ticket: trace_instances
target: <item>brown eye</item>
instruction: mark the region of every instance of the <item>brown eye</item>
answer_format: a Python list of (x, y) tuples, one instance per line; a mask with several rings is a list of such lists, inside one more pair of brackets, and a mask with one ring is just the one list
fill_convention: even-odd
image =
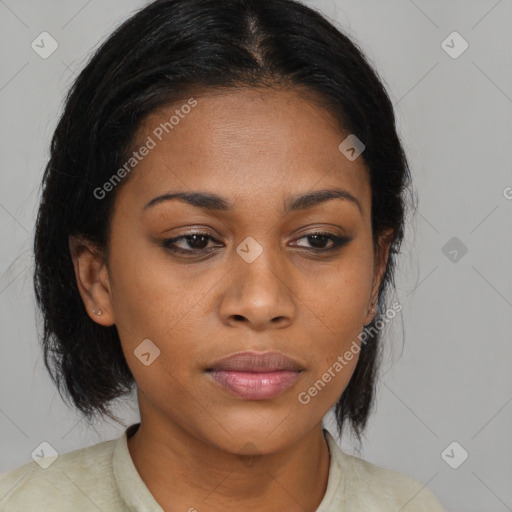
[[(199, 254), (203, 252), (208, 252), (208, 241), (218, 241), (206, 233), (192, 233), (190, 234), (186, 234), (176, 238), (167, 239), (162, 242), (162, 246), (170, 251), (184, 253), (195, 253)], [(182, 243), (181, 248), (176, 244)]]
[[(307, 239), (309, 244), (310, 244), (311, 248), (304, 247), (312, 252), (318, 252), (318, 253), (331, 251), (339, 248), (345, 245), (351, 241), (351, 239), (347, 237), (340, 237), (331, 233), (325, 232), (314, 232), (316, 233), (311, 233), (300, 238), (297, 240)], [(330, 240), (331, 242), (330, 247), (325, 247)]]
[[(208, 247), (208, 241), (219, 242), (208, 233), (192, 233), (182, 235), (178, 237), (167, 239), (162, 242), (162, 246), (166, 249), (172, 252), (190, 255), (199, 255), (210, 252), (214, 247)], [(296, 247), (300, 247), (310, 252), (317, 253), (324, 253), (336, 250), (349, 243), (351, 238), (338, 236), (327, 232), (316, 232), (302, 236), (297, 240), (307, 239), (310, 247), (303, 246), (295, 244)]]

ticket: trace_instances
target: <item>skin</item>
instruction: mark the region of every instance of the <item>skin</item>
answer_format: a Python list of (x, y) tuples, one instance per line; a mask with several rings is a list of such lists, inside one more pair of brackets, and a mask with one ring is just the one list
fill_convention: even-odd
[[(128, 442), (129, 451), (139, 474), (164, 510), (237, 510), (242, 502), (244, 511), (316, 511), (326, 491), (330, 454), (322, 430), (322, 419), (346, 388), (357, 362), (356, 356), (305, 406), (296, 399), (299, 392), (307, 391), (350, 346), (372, 317), (371, 307), (386, 265), (389, 247), (382, 242), (380, 252), (373, 254), (371, 225), (371, 188), (363, 157), (350, 162), (337, 148), (346, 135), (327, 111), (290, 89), (246, 89), (196, 95), (197, 106), (146, 156), (116, 192), (108, 255), (89, 243), (72, 238), (69, 243), (80, 293), (91, 318), (103, 326), (117, 325), (126, 360), (136, 380), (142, 426)], [(209, 378), (204, 369), (220, 358), (241, 350), (279, 351), (299, 362), (304, 369), (296, 383), (273, 399), (256, 401), (233, 396)], [(165, 192), (192, 191), (216, 193), (233, 204), (233, 212), (210, 212), (179, 201), (166, 201), (145, 210), (146, 203)], [(332, 199), (304, 210), (284, 214), (284, 201), (291, 195), (340, 187), (356, 197), (362, 210), (348, 200)], [(212, 237), (194, 245), (185, 239), (175, 243), (184, 250), (213, 249), (208, 255), (189, 257), (172, 253), (160, 245), (163, 240), (189, 233), (194, 227)], [(138, 148), (161, 122), (165, 121), (187, 100), (151, 114), (140, 127), (134, 146)], [(307, 235), (320, 229), (352, 240), (335, 251), (314, 255), (306, 250), (333, 246), (329, 238), (315, 244)], [(147, 338), (160, 348), (160, 356), (146, 367), (133, 352)], [(256, 260), (248, 264), (235, 250), (250, 235), (264, 250)], [(101, 307), (101, 317), (92, 313)]]

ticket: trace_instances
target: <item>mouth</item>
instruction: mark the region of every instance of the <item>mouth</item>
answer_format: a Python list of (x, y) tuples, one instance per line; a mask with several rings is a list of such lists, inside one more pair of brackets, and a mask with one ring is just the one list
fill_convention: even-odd
[(231, 355), (216, 362), (205, 370), (211, 379), (232, 394), (246, 400), (265, 400), (273, 398), (294, 384), (304, 370), (297, 362), (278, 352), (259, 353), (255, 352), (242, 352)]

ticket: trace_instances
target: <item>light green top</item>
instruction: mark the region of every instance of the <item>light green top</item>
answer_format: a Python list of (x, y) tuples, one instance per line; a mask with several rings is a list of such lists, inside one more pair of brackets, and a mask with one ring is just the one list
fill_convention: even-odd
[[(99, 443), (60, 455), (45, 469), (34, 461), (0, 475), (0, 512), (75, 512), (86, 511), (115, 512), (163, 512), (162, 508), (154, 498), (135, 468), (128, 449), (127, 440), (138, 428), (139, 423), (129, 426), (119, 438)], [(326, 492), (316, 512), (444, 512), (439, 503), (428, 488), (414, 479), (391, 470), (376, 466), (364, 460), (344, 453), (338, 446), (329, 432), (324, 430), (331, 457)]]

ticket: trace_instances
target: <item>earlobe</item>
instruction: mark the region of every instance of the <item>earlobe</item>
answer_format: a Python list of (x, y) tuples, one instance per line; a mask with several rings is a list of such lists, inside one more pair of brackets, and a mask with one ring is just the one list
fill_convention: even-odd
[(76, 282), (85, 307), (89, 315), (95, 322), (105, 326), (113, 325), (114, 321), (112, 311), (110, 287), (108, 277), (108, 273), (102, 252), (94, 243), (82, 237), (69, 236), (69, 248), (74, 268)]
[(374, 317), (376, 312), (376, 299), (371, 303), (364, 321), (363, 325), (367, 325), (370, 324)]

